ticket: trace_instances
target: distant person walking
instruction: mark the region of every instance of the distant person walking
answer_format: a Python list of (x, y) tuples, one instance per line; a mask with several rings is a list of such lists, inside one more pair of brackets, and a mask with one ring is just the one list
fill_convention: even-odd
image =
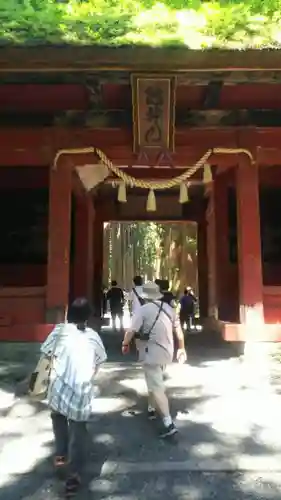
[(54, 464), (57, 470), (67, 467), (68, 471), (68, 477), (66, 483), (66, 496), (69, 497), (75, 494), (81, 482), (81, 474), (85, 459), (86, 444), (89, 440), (87, 432), (87, 423), (92, 412), (95, 393), (93, 384), (100, 366), (106, 359), (106, 353), (102, 342), (98, 334), (86, 325), (91, 313), (90, 307), (86, 299), (81, 298), (75, 300), (69, 308), (68, 315), (68, 323), (58, 324), (51, 333), (41, 347), (41, 352), (47, 357), (54, 351), (53, 367), (51, 371), (48, 395), (48, 404), (50, 409), (55, 440), (55, 455)]
[(107, 301), (109, 302), (112, 320), (114, 330), (117, 330), (117, 317), (120, 322), (120, 329), (123, 329), (124, 303), (125, 304), (124, 292), (118, 285), (117, 281), (113, 280), (111, 284), (111, 288), (107, 293)]
[(180, 362), (186, 362), (186, 353), (184, 343), (184, 337), (176, 311), (168, 304), (162, 301), (162, 295), (157, 284), (149, 282), (143, 286), (143, 297), (147, 302), (138, 308), (132, 318), (132, 324), (130, 330), (126, 332), (122, 346), (123, 355), (129, 351), (131, 342), (134, 338), (138, 338), (138, 344), (139, 360), (143, 366), (148, 392), (148, 418), (152, 420), (156, 418), (156, 411), (162, 419), (164, 425), (159, 437), (166, 438), (178, 432), (172, 419), (170, 413), (169, 402), (165, 390), (164, 377), (166, 366), (172, 363), (174, 351), (173, 332), (175, 333), (178, 342), (177, 359)]
[(129, 295), (129, 305), (131, 314), (134, 314), (145, 302), (144, 298), (142, 297), (143, 291), (143, 280), (141, 276), (135, 276), (133, 280), (133, 285), (134, 283), (132, 290)]
[(190, 330), (192, 327), (194, 323), (195, 311), (195, 307), (197, 302), (197, 298), (194, 293), (191, 287), (187, 287), (184, 291), (184, 293), (180, 300), (180, 320), (183, 330), (186, 324), (188, 330)]

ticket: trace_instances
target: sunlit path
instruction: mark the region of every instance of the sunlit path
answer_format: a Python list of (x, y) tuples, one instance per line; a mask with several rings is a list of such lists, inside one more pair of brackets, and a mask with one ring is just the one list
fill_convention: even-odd
[[(141, 369), (133, 363), (124, 361), (107, 363), (100, 371), (100, 388), (90, 426), (91, 454), (87, 468), (87, 476), (90, 483), (88, 488), (97, 500), (107, 498), (112, 500), (145, 498), (149, 500), (172, 499), (205, 500), (220, 491), (216, 498), (231, 500), (268, 498), (276, 500), (280, 498), (281, 468), (281, 436), (279, 431), (281, 416), (280, 398), (272, 391), (246, 387), (241, 362), (236, 358), (222, 359), (219, 348), (217, 352), (211, 351), (211, 360), (191, 357), (189, 365), (182, 366), (175, 364), (168, 369), (167, 389), (171, 397), (172, 411), (180, 431), (179, 440), (173, 445), (162, 444), (157, 437), (157, 428), (145, 419), (145, 386)], [(1, 448), (0, 457), (1, 483), (0, 498), (7, 500), (58, 500), (59, 485), (53, 480), (50, 459), (52, 452), (52, 433), (48, 412), (43, 405), (33, 406), (24, 397), (14, 405), (1, 420)]]
[[(123, 320), (123, 324), (124, 328), (129, 328), (130, 326), (131, 321), (130, 314), (127, 306), (126, 308), (125, 306)], [(107, 331), (113, 330), (112, 329), (112, 321), (110, 312), (105, 314), (105, 319), (108, 324), (107, 325), (102, 327), (102, 330)], [(117, 328), (120, 329), (120, 322), (118, 318), (117, 319), (116, 324), (117, 322)]]

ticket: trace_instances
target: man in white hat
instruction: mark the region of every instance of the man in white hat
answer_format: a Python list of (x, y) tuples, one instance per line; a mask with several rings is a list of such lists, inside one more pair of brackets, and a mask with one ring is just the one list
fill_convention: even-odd
[(133, 338), (138, 339), (139, 360), (143, 365), (146, 382), (148, 390), (148, 415), (149, 419), (155, 419), (157, 411), (163, 420), (163, 430), (159, 436), (165, 438), (176, 433), (177, 430), (170, 414), (169, 402), (165, 391), (164, 376), (165, 370), (167, 365), (172, 363), (174, 350), (173, 334), (176, 335), (178, 343), (177, 360), (183, 364), (186, 360), (186, 354), (183, 335), (178, 316), (174, 309), (168, 304), (161, 300), (162, 296), (160, 292), (159, 287), (156, 283), (148, 282), (143, 287), (143, 292), (142, 297), (147, 301), (135, 313), (132, 318), (131, 328), (125, 334), (122, 346), (122, 350), (124, 354), (128, 353), (130, 344)]

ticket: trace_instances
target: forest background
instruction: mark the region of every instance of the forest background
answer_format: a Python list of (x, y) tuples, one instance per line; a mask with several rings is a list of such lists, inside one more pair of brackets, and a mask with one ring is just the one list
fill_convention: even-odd
[(111, 280), (117, 280), (118, 284), (129, 291), (132, 286), (132, 280), (135, 275), (141, 275), (146, 280), (165, 279), (169, 281), (171, 289), (178, 294), (187, 286), (191, 286), (197, 294), (197, 227), (195, 223), (187, 222), (164, 223), (148, 222), (111, 222), (104, 225), (104, 267), (103, 271), (104, 285), (108, 286)]

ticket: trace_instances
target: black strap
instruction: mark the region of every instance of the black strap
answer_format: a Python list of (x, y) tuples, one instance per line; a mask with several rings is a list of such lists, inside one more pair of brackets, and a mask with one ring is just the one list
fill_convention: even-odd
[(138, 339), (148, 342), (150, 335), (158, 320), (162, 310), (163, 310), (163, 304), (162, 302), (160, 307), (156, 302), (152, 302), (157, 308), (158, 309), (157, 314), (153, 322), (150, 327), (148, 332), (144, 332), (143, 329), (143, 324), (142, 326), (140, 330), (140, 331), (135, 334), (135, 338)]
[(155, 302), (151, 302), (158, 308), (158, 311), (154, 321), (152, 325), (146, 335), (147, 335), (149, 339), (149, 337), (158, 320), (161, 313), (162, 310), (163, 312), (163, 304), (162, 302), (160, 308)]
[(162, 301), (160, 307), (156, 302), (152, 301), (153, 304), (157, 307), (158, 311), (156, 316), (148, 332), (141, 335), (138, 332), (135, 336), (135, 338), (139, 338), (137, 339), (148, 341), (150, 337), (150, 335), (158, 320), (161, 313), (162, 312), (166, 313), (165, 314), (171, 322), (172, 324), (173, 322), (173, 320), (167, 311), (163, 308), (164, 304)]
[(140, 305), (144, 305), (145, 303), (145, 301), (142, 297), (141, 298), (134, 287), (132, 290), (135, 295), (137, 298), (140, 304)]
[(168, 318), (171, 322), (172, 323), (173, 323), (173, 319), (172, 318), (167, 311), (163, 308), (162, 309), (163, 311)]
[[(172, 318), (169, 314), (163, 307), (164, 303), (162, 302), (160, 307), (158, 313), (156, 320), (153, 325), (149, 333), (150, 334), (152, 329), (153, 329), (160, 315), (161, 311), (166, 315), (171, 322), (172, 323), (173, 323), (173, 319)], [(160, 347), (167, 352), (169, 352), (168, 351), (165, 346), (164, 346), (156, 341), (155, 340), (155, 344), (159, 347)], [(153, 302), (158, 308), (159, 306)]]

